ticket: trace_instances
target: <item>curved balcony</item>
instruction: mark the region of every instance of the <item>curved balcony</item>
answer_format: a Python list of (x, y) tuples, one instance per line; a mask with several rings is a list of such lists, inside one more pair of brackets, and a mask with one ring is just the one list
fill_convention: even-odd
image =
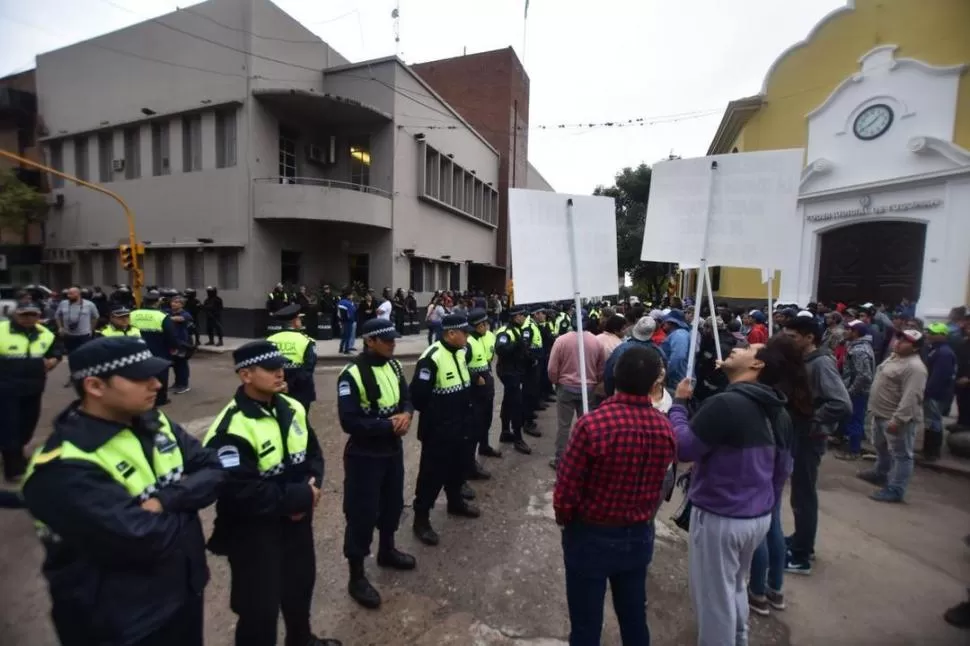
[(392, 229), (391, 205), (392, 195), (388, 192), (374, 187), (333, 180), (307, 177), (272, 177), (254, 179), (255, 218), (261, 220), (304, 220), (341, 222), (371, 226), (386, 229)]

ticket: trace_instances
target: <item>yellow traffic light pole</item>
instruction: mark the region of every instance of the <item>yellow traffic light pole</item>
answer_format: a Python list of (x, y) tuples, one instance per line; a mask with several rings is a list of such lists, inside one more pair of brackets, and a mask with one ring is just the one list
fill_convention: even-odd
[(129, 246), (132, 251), (131, 258), (132, 292), (136, 305), (140, 307), (141, 301), (141, 291), (144, 281), (144, 276), (140, 264), (138, 250), (143, 250), (143, 246), (137, 241), (135, 230), (134, 215), (127, 203), (117, 194), (99, 185), (94, 184), (2, 149), (0, 149), (0, 157), (4, 157), (22, 164), (51, 174), (103, 194), (113, 199), (122, 207), (127, 221)]

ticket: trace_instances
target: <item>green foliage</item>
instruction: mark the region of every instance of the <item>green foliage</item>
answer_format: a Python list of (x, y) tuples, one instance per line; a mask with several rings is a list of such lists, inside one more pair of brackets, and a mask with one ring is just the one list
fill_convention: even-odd
[(613, 197), (616, 203), (618, 274), (629, 273), (633, 282), (633, 291), (643, 299), (656, 303), (660, 301), (664, 295), (668, 279), (675, 267), (669, 263), (644, 262), (640, 260), (651, 180), (651, 168), (645, 164), (641, 164), (636, 168), (625, 167), (615, 177), (614, 185), (609, 187), (598, 186), (594, 191), (594, 195)]
[(42, 219), (46, 211), (46, 201), (44, 195), (19, 180), (12, 170), (0, 170), (0, 226), (17, 230), (24, 230), (29, 223)]

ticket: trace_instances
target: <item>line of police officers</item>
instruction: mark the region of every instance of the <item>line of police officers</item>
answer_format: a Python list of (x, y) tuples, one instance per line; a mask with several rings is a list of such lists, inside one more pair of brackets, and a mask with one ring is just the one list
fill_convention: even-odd
[[(146, 342), (151, 334), (164, 335), (164, 313), (141, 315), (144, 327), (133, 331), (119, 308), (102, 337), (83, 346), (69, 356), (71, 379), (80, 398), (57, 417), (52, 435), (30, 460), (22, 491), (48, 552), (43, 571), (50, 584), (54, 625), (63, 644), (202, 644), (202, 591), (208, 577), (198, 511), (216, 500), (217, 516), (209, 550), (228, 557), (232, 576), (231, 607), (238, 616), (236, 645), (275, 645), (278, 615), (283, 612), (287, 646), (340, 644), (335, 640), (316, 638), (310, 630), (310, 602), (315, 579), (312, 514), (320, 500), (325, 462), (302, 400), (312, 403), (312, 342), (300, 330), (298, 310), (278, 313), (290, 325), (273, 340), (247, 343), (232, 354), (241, 386), (210, 427), (202, 446), (156, 407), (161, 376), (171, 364)], [(418, 434), (422, 451), (414, 502), (414, 533), (424, 544), (437, 545), (440, 539), (430, 524), (430, 511), (443, 487), (451, 515), (474, 518), (481, 515), (464, 480), (488, 477), (474, 455), (501, 457), (487, 442), (495, 387), (490, 370), (493, 353), (499, 357), (499, 374), (506, 386), (502, 409), (503, 439), (510, 434), (518, 451), (530, 452), (520, 436), (530, 413), (522, 395), (540, 384), (538, 361), (555, 324), (566, 329), (567, 319), (544, 321), (538, 307), (531, 320), (517, 307), (509, 324), (492, 336), (484, 310), (472, 311), (470, 319), (449, 314), (442, 322), (443, 337), (421, 355), (409, 385), (398, 362), (392, 358), (397, 331), (389, 321), (374, 319), (362, 329), (366, 350), (337, 378), (339, 422), (350, 437), (345, 450), (345, 552), (350, 568), (349, 594), (365, 607), (379, 607), (380, 596), (367, 579), (362, 562), (369, 552), (375, 526), (379, 531), (378, 565), (403, 570), (414, 569), (415, 559), (395, 548), (394, 537), (403, 507), (403, 437), (409, 431), (414, 408), (421, 411)], [(28, 353), (24, 360), (48, 363), (55, 355)], [(150, 303), (141, 313), (157, 311)]]

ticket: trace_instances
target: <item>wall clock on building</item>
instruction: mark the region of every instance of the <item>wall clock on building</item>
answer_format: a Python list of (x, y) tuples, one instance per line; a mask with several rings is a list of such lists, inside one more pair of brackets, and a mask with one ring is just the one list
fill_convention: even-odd
[(894, 114), (890, 106), (883, 104), (875, 104), (864, 109), (856, 118), (853, 125), (853, 132), (860, 139), (865, 141), (872, 140), (882, 135), (889, 129), (893, 122)]

